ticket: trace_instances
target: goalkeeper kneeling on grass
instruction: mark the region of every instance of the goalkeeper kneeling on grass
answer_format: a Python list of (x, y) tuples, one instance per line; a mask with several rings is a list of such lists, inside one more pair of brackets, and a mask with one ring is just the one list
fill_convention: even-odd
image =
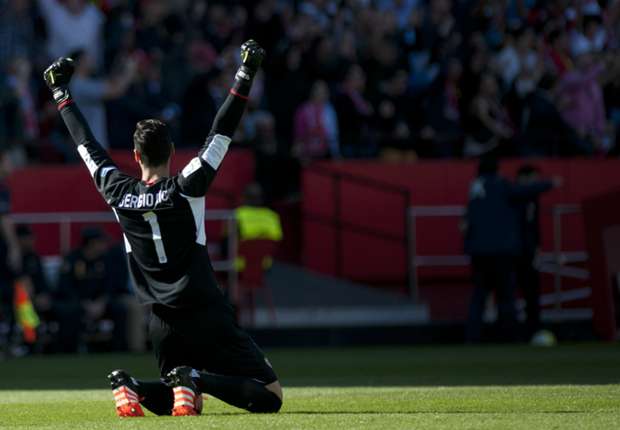
[(134, 156), (141, 169), (141, 179), (122, 173), (96, 140), (68, 90), (74, 67), (72, 59), (60, 58), (44, 72), (44, 78), (53, 95), (61, 115), (100, 193), (113, 210), (122, 228), (130, 273), (138, 298), (143, 305), (150, 305), (152, 312), (149, 327), (149, 333), (160, 368), (160, 380), (149, 382), (136, 380), (123, 370), (115, 370), (109, 375), (119, 416), (143, 416), (142, 406), (159, 415), (198, 415), (202, 409), (202, 393), (206, 393), (237, 407), (253, 412), (278, 412), (282, 404), (282, 390), (276, 375), (269, 362), (247, 333), (237, 325), (232, 307), (218, 285), (207, 253), (204, 221), (205, 211), (205, 195), (217, 173), (246, 105), (253, 79), (266, 53), (256, 42), (250, 40), (241, 46), (241, 63), (228, 96), (219, 110), (204, 145), (179, 174), (170, 175), (170, 162), (174, 148), (166, 125), (157, 119), (147, 119), (137, 123), (134, 135)]

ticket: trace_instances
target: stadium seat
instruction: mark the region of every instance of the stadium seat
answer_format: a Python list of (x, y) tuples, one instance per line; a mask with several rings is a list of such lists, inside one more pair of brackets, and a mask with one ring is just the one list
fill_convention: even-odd
[(242, 267), (239, 271), (240, 301), (241, 310), (246, 305), (250, 312), (250, 321), (254, 324), (256, 301), (256, 294), (262, 289), (265, 293), (265, 298), (270, 310), (271, 316), (274, 321), (276, 320), (276, 314), (271, 291), (266, 285), (264, 281), (264, 276), (265, 270), (269, 268), (271, 259), (275, 252), (278, 244), (278, 241), (266, 240), (245, 240), (240, 242), (238, 252), (240, 259), (243, 263)]

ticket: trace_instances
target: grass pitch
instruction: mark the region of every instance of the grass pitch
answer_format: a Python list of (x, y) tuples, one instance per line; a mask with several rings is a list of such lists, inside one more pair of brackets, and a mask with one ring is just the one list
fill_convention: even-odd
[(228, 406), (213, 398), (206, 399), (204, 416), (183, 418), (148, 416), (144, 418), (121, 420), (115, 417), (111, 393), (106, 384), (105, 374), (113, 368), (122, 367), (139, 377), (152, 378), (156, 375), (155, 361), (149, 356), (119, 355), (38, 357), (0, 362), (0, 429), (247, 429), (545, 429), (620, 429), (620, 347), (616, 345), (576, 345), (545, 349), (537, 349), (524, 346), (373, 348), (274, 350), (267, 352), (285, 388), (285, 404), (279, 415), (253, 415)]

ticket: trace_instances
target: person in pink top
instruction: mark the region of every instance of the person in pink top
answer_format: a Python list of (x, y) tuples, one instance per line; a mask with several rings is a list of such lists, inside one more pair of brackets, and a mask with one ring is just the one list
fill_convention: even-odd
[(588, 48), (584, 46), (582, 50), (577, 48), (574, 52), (576, 67), (563, 75), (559, 83), (558, 90), (560, 101), (560, 109), (563, 117), (567, 123), (572, 125), (581, 138), (585, 139), (592, 143), (595, 148), (600, 148), (605, 136), (606, 126), (606, 116), (602, 88), (599, 80), (604, 70), (604, 65), (596, 61)]
[(309, 99), (297, 109), (295, 117), (295, 152), (302, 161), (308, 161), (314, 159), (334, 158), (339, 156), (338, 131), (338, 125), (336, 113), (329, 100), (329, 91), (327, 85), (324, 81), (316, 81), (313, 85)]

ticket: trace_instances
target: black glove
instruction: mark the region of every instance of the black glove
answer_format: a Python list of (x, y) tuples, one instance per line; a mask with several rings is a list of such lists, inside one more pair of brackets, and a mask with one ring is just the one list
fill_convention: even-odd
[(250, 39), (241, 46), (241, 53), (240, 53), (242, 64), (237, 73), (236, 78), (239, 79), (243, 79), (248, 81), (252, 79), (258, 70), (265, 56), (265, 50), (254, 40)]
[(75, 68), (73, 60), (70, 58), (63, 58), (61, 57), (52, 64), (44, 71), (43, 76), (46, 83), (50, 90), (52, 91), (54, 99), (58, 105), (68, 101), (70, 98), (68, 87)]

